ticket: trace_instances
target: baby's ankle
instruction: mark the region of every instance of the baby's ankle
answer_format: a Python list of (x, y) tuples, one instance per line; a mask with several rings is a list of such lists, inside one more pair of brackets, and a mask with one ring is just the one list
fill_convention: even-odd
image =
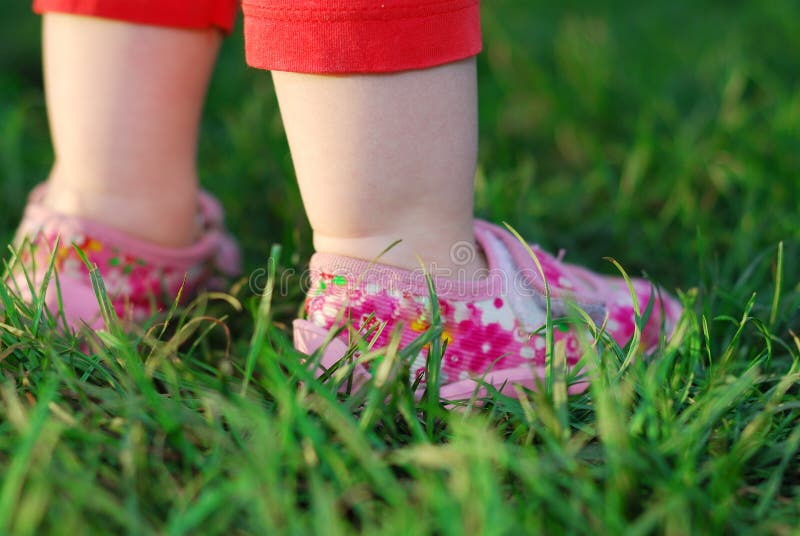
[(57, 213), (83, 218), (106, 225), (147, 241), (164, 246), (177, 247), (189, 245), (196, 240), (199, 232), (197, 220), (197, 207), (198, 191), (196, 186), (175, 185), (165, 184), (162, 190), (150, 192), (140, 191), (133, 194), (111, 190), (101, 190), (94, 188), (81, 188), (59, 181), (51, 180), (43, 204)]
[(388, 234), (347, 238), (327, 236), (315, 232), (314, 239), (315, 250), (321, 252), (370, 261), (416, 272), (421, 270), (437, 278), (466, 281), (475, 281), (486, 277), (487, 261), (482, 251), (471, 237), (471, 232), (454, 240), (452, 232), (444, 236), (432, 231), (427, 234), (408, 232), (403, 240), (399, 240)]

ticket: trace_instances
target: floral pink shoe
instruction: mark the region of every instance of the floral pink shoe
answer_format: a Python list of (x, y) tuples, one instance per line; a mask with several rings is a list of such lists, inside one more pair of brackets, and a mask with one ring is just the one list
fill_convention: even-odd
[[(545, 284), (540, 272), (525, 246), (505, 229), (478, 220), (475, 225), (476, 242), (485, 254), (489, 267), (486, 277), (476, 281), (465, 281), (461, 278), (434, 278), (443, 328), (442, 340), (447, 343), (441, 366), (441, 397), (452, 400), (470, 398), (483, 381), (515, 397), (514, 383), (533, 389), (545, 374), (546, 343), (543, 327), (546, 322)], [(311, 286), (306, 303), (307, 318), (294, 321), (295, 347), (309, 355), (323, 345), (331, 329), (351, 319), (353, 327), (363, 333), (375, 326), (383, 326), (374, 346), (381, 347), (387, 344), (395, 331), (399, 329), (401, 346), (407, 346), (430, 326), (430, 299), (424, 273), (318, 252), (311, 260)], [(604, 323), (606, 331), (622, 346), (634, 335), (634, 307), (628, 286), (621, 277), (603, 276), (563, 262), (532, 245), (550, 289), (552, 317), (567, 316), (569, 302), (577, 304), (600, 326)], [(645, 350), (655, 348), (662, 332), (670, 335), (681, 313), (681, 305), (673, 298), (656, 292), (650, 283), (634, 278), (633, 284), (641, 312), (646, 310), (651, 299), (655, 300), (639, 345)], [(573, 328), (554, 330), (554, 343), (564, 349), (567, 366), (574, 367), (585, 352), (588, 336)], [(348, 336), (346, 330), (324, 349), (321, 365), (325, 370), (345, 356)], [(424, 375), (428, 348), (423, 348), (412, 364), (412, 381), (421, 378), (419, 396), (424, 388)], [(367, 365), (359, 365), (354, 372), (354, 381), (357, 386), (370, 377)], [(587, 389), (586, 380), (570, 386), (570, 392), (577, 393)]]
[[(75, 250), (73, 243), (84, 253), (92, 265), (96, 265), (103, 280), (110, 300), (118, 316), (127, 321), (140, 322), (159, 310), (166, 309), (176, 298), (180, 290), (183, 297), (192, 296), (200, 286), (208, 285), (215, 275), (234, 276), (240, 272), (239, 248), (222, 227), (223, 214), (220, 205), (207, 193), (201, 193), (199, 200), (199, 215), (203, 234), (195, 244), (181, 248), (170, 248), (150, 243), (99, 223), (54, 212), (42, 204), (47, 185), (43, 183), (36, 187), (31, 194), (15, 240), (19, 255), (12, 263), (8, 285), (23, 298), (30, 301), (41, 285), (58, 240), (54, 265), (58, 280), (65, 319), (70, 328), (77, 329), (84, 323), (94, 330), (104, 328), (97, 299), (91, 285), (88, 269)], [(46, 290), (45, 305), (55, 315), (59, 309), (59, 294), (55, 280), (51, 279)]]

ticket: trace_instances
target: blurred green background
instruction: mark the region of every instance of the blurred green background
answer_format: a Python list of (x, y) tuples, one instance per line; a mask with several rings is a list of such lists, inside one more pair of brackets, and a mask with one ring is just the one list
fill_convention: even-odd
[[(482, 217), (510, 222), (531, 239), (550, 249), (567, 248), (567, 259), (610, 272), (614, 270), (602, 257), (616, 257), (633, 273), (646, 272), (671, 287), (732, 288), (759, 270), (769, 271), (769, 262), (752, 264), (761, 256), (773, 256), (778, 240), (787, 240), (787, 274), (797, 274), (797, 242), (800, 226), (800, 3), (784, 0), (765, 2), (700, 1), (646, 2), (558, 2), (491, 0), (483, 3), (485, 50), (479, 57), (481, 118), (477, 211)], [(262, 265), (273, 242), (281, 242), (290, 254), (285, 262), (301, 265), (311, 251), (310, 235), (298, 194), (269, 74), (245, 67), (240, 20), (234, 35), (225, 42), (209, 96), (200, 149), (201, 180), (226, 204), (230, 226), (243, 241), (248, 269)], [(0, 47), (0, 240), (8, 241), (20, 216), (27, 190), (46, 176), (51, 157), (40, 77), (39, 22), (24, 1), (7, 4), (0, 25), (4, 43)], [(769, 280), (767, 272), (752, 285)]]

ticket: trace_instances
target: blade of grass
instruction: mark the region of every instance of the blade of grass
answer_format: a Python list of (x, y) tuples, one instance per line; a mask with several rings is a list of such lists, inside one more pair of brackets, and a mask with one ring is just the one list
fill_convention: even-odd
[(245, 363), (245, 371), (240, 392), (241, 396), (245, 396), (247, 392), (252, 376), (257, 358), (265, 343), (270, 323), (271, 304), (275, 280), (276, 270), (281, 251), (281, 247), (278, 243), (272, 246), (268, 262), (268, 278), (259, 305), (257, 312), (254, 329)]
[(783, 240), (778, 245), (778, 250), (776, 262), (775, 287), (769, 320), (769, 324), (770, 328), (774, 327), (777, 317), (781, 293), (783, 274)]
[(546, 376), (546, 389), (548, 393), (553, 393), (554, 375), (554, 327), (552, 315), (551, 293), (549, 285), (542, 266), (536, 254), (526, 240), (507, 222), (503, 222), (503, 224), (525, 248), (531, 258), (534, 262), (539, 274), (542, 279), (545, 291), (545, 333), (546, 359), (548, 372)]

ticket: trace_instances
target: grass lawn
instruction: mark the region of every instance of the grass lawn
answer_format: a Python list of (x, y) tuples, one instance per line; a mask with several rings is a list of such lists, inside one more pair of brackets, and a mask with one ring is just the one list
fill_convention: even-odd
[[(313, 381), (292, 348), (289, 326), (302, 304), (299, 276), (312, 248), (269, 75), (243, 66), (241, 28), (225, 43), (208, 102), (200, 148), (201, 180), (225, 203), (231, 228), (243, 241), (247, 272), (226, 297), (208, 296), (170, 314), (168, 325), (127, 335), (113, 328), (88, 347), (57, 333), (46, 314), (14, 302), (0, 282), (0, 438), (0, 533), (319, 534), (720, 533), (800, 533), (800, 153), (800, 5), (790, 0), (755, 2), (613, 0), (605, 3), (487, 0), (484, 4), (485, 49), (480, 58), (481, 117), (477, 210), (483, 218), (510, 223), (547, 249), (566, 248), (568, 260), (614, 274), (613, 257), (632, 275), (644, 273), (678, 294), (687, 307), (674, 339), (644, 364), (633, 349), (600, 343), (592, 387), (583, 395), (566, 398), (562, 384), (516, 401), (494, 395), (485, 406), (448, 411), (429, 400), (414, 402), (408, 382), (398, 379), (343, 399), (334, 394), (333, 380)], [(4, 7), (0, 53), (0, 242), (8, 243), (21, 214), (27, 190), (45, 177), (52, 159), (41, 86), (37, 19), (22, 1)], [(263, 298), (250, 288), (248, 275), (264, 283), (266, 267), (273, 267), (277, 285)], [(283, 246), (278, 263), (267, 263), (274, 243)], [(403, 353), (386, 355), (402, 368)]]

